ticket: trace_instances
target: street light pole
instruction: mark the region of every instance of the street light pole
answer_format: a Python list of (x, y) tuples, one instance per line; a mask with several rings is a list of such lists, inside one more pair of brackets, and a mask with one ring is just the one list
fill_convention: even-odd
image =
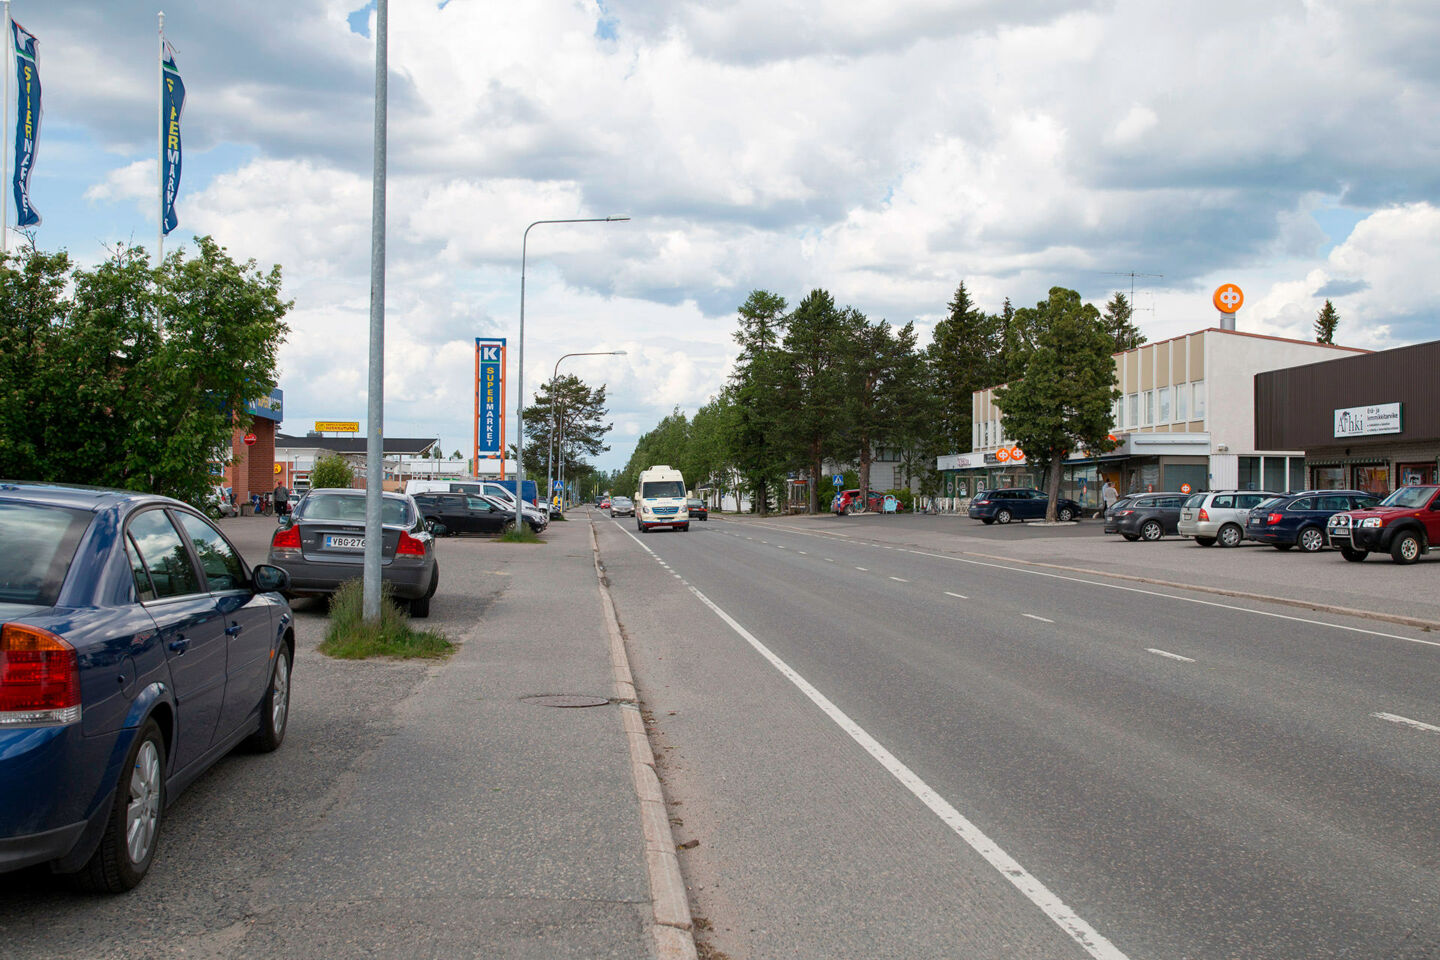
[(627, 355), (627, 351), (622, 349), (614, 351), (597, 351), (568, 353), (562, 356), (556, 361), (552, 374), (551, 388), (552, 420), (552, 428), (550, 432), (549, 453), (547, 464), (547, 499), (553, 500), (555, 489), (555, 481), (561, 473), (554, 465), (555, 454), (559, 446), (557, 435), (562, 421), (558, 413), (558, 405), (556, 399), (555, 386), (558, 376), (558, 368), (562, 360), (576, 356)]
[(378, 0), (375, 31), (376, 47), (375, 109), (373, 150), (371, 286), (367, 412), (365, 528), (366, 535), (362, 571), (362, 615), (367, 622), (378, 623), (381, 614), (382, 588), (383, 416), (383, 388), (386, 197), (388, 76), (388, 0)]
[(531, 223), (522, 234), (522, 262), (520, 304), (519, 342), (517, 365), (517, 386), (516, 443), (515, 448), (517, 453), (516, 490), (517, 503), (523, 502), (524, 467), (523, 462), (524, 438), (523, 411), (524, 401), (523, 378), (524, 345), (525, 287), (528, 233), (535, 226), (543, 224), (570, 223), (593, 223), (627, 221), (629, 217), (608, 216), (603, 218), (583, 218), (538, 220)]

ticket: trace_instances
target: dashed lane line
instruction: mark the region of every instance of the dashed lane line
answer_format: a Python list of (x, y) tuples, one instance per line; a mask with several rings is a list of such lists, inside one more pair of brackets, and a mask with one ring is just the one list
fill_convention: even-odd
[(1197, 661), (1194, 659), (1155, 648), (1147, 648), (1147, 652), (1182, 662), (1193, 663)]
[(1433, 725), (1390, 713), (1377, 712), (1370, 715), (1373, 717), (1427, 732), (1440, 733), (1440, 726)]
[(1024, 613), (1022, 616), (1045, 623), (1053, 624), (1056, 621), (1028, 613)]

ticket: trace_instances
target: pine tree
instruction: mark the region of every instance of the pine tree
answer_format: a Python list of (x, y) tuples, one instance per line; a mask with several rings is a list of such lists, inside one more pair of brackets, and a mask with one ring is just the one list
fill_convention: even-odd
[(948, 306), (948, 316), (936, 324), (927, 353), (934, 379), (940, 411), (939, 432), (949, 453), (971, 450), (972, 430), (972, 393), (993, 385), (1003, 378), (997, 369), (997, 359), (1001, 351), (1000, 318), (986, 314), (975, 307), (962, 281)]
[(1132, 322), (1133, 314), (1133, 306), (1122, 292), (1116, 291), (1106, 306), (1101, 318), (1107, 335), (1114, 341), (1114, 353), (1133, 349), (1145, 343), (1147, 339)]
[(1317, 343), (1334, 344), (1334, 335), (1341, 317), (1331, 301), (1327, 298), (1322, 309), (1318, 312), (1314, 327)]

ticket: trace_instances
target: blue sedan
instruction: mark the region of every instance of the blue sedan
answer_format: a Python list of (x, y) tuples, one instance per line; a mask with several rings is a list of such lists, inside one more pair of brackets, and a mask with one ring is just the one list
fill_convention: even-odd
[(137, 886), (154, 860), (166, 806), (223, 755), (242, 743), (260, 752), (275, 750), (285, 738), (295, 637), (290, 609), (278, 592), (289, 586), (285, 571), (263, 564), (250, 569), (226, 537), (194, 508), (170, 498), (122, 491), (0, 481), (0, 727), (0, 872), (45, 863), (86, 890), (120, 892)]
[[(986, 526), (994, 523), (1007, 524), (1013, 520), (1044, 519), (1050, 496), (1043, 491), (1031, 488), (1002, 488), (978, 492), (968, 508), (969, 518), (981, 520)], [(1082, 509), (1081, 504), (1069, 498), (1059, 497), (1056, 502), (1056, 515), (1059, 520), (1068, 522), (1079, 517)]]
[(1245, 532), (1246, 538), (1269, 544), (1282, 551), (1298, 546), (1304, 552), (1311, 553), (1319, 551), (1327, 544), (1326, 529), (1330, 517), (1337, 513), (1374, 506), (1381, 498), (1360, 490), (1310, 490), (1283, 494), (1263, 502), (1249, 512)]

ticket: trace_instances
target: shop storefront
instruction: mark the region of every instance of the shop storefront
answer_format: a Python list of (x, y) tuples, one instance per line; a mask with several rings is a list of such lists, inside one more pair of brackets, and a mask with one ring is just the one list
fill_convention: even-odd
[(1256, 376), (1256, 431), (1261, 443), (1280, 443), (1305, 450), (1305, 483), (1316, 489), (1357, 489), (1383, 496), (1402, 485), (1428, 484), (1440, 481), (1440, 388), (1434, 373), (1440, 363), (1440, 340), (1351, 358), (1269, 372)]

